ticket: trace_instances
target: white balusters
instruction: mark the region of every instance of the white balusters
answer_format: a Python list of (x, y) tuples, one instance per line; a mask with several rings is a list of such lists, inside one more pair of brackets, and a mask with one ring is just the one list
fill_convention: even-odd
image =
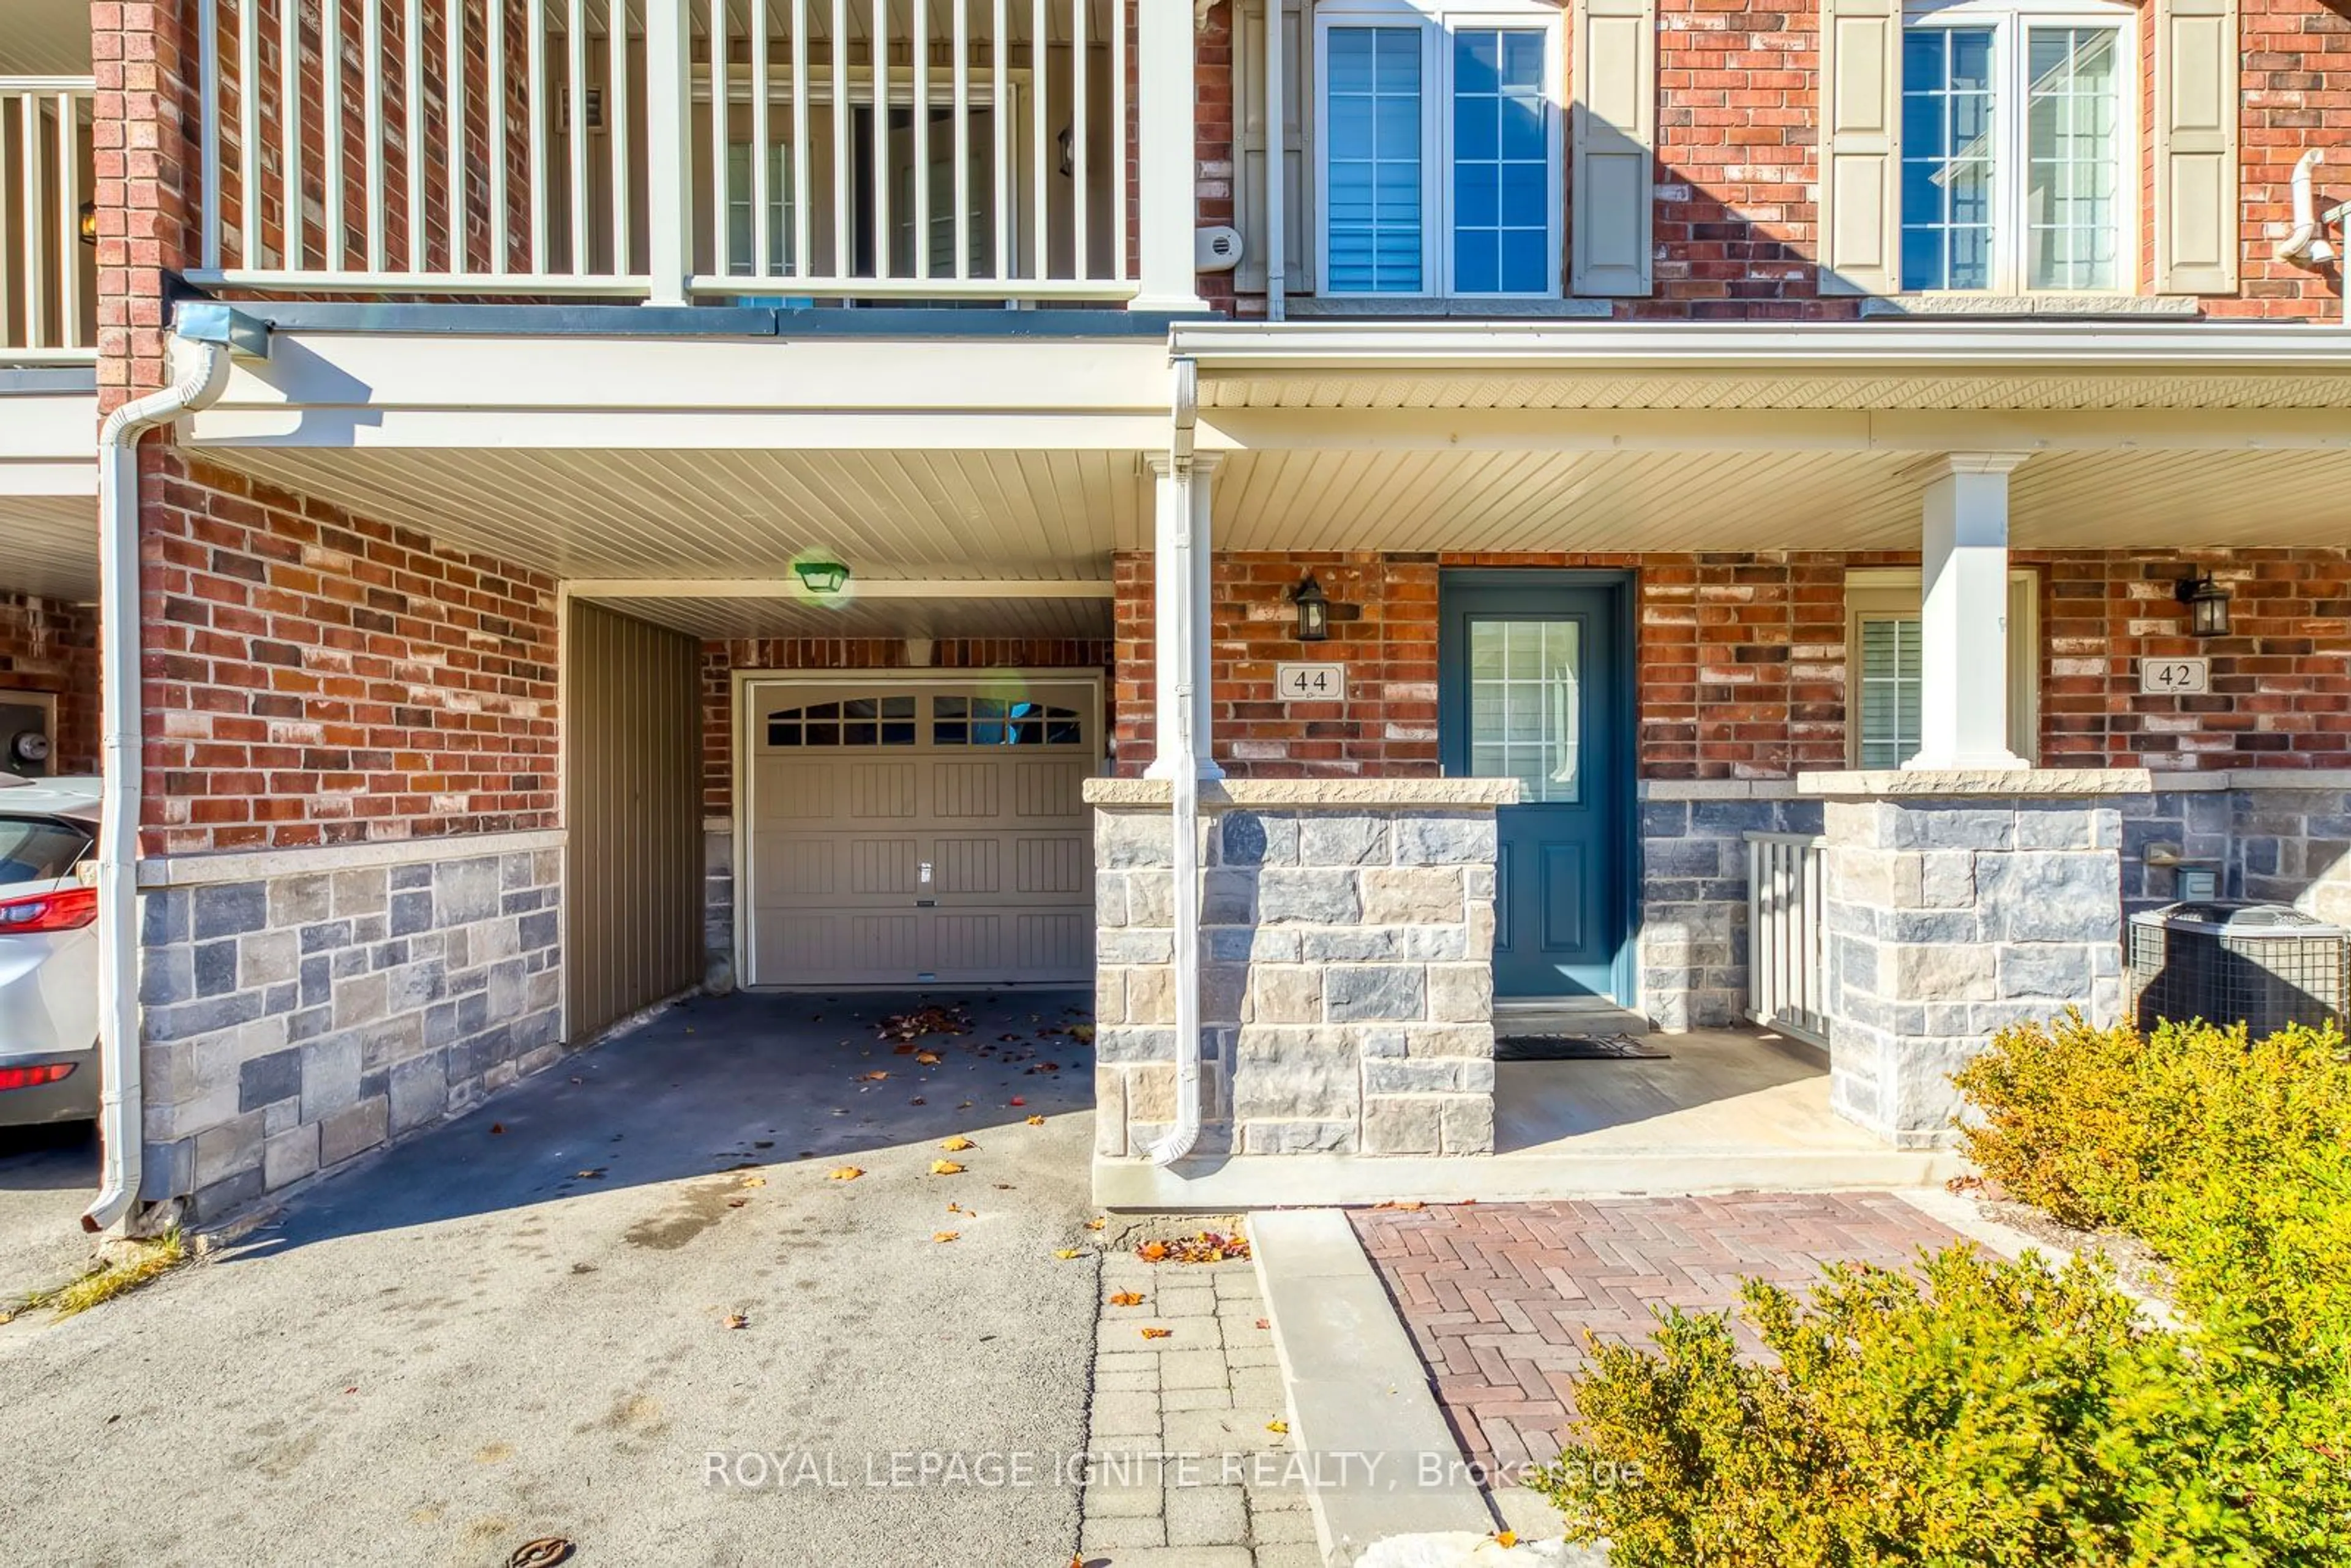
[(0, 78), (0, 349), (14, 361), (88, 361), (96, 340), (83, 272), (90, 252), (81, 240), (82, 206), (92, 188), (86, 147), (93, 97), (89, 78)]
[(1749, 1017), (1762, 1025), (1825, 1046), (1827, 1032), (1823, 940), (1824, 841), (1810, 835), (1748, 831), (1749, 890)]

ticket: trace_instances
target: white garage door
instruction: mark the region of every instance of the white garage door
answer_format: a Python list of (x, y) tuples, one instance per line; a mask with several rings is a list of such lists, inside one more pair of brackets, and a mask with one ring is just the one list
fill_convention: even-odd
[(1092, 824), (1080, 790), (1102, 756), (1099, 684), (1092, 680), (987, 672), (941, 681), (747, 681), (745, 690), (747, 948), (751, 985), (782, 987), (936, 984), (1086, 984), (1092, 971)]

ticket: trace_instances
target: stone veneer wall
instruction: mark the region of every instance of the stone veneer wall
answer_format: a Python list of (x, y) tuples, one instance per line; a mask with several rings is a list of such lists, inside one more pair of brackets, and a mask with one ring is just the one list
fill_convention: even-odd
[(1643, 872), (1639, 909), (1639, 1005), (1655, 1029), (1667, 1032), (1732, 1025), (1743, 1019), (1749, 998), (1749, 831), (1816, 834), (1822, 830), (1822, 802), (1792, 798), (1786, 784), (1708, 781), (1645, 784), (1640, 810)]
[(2168, 779), (2151, 794), (2127, 802), (2125, 811), (2122, 885), (2126, 913), (2159, 906), (2179, 898), (2176, 869), (2145, 863), (2150, 847), (2163, 845), (2188, 860), (2210, 862), (2220, 872), (2220, 894), (2226, 898), (2287, 904), (2323, 919), (2351, 928), (2351, 772), (2337, 770), (2279, 771), (2267, 774), (2240, 771), (2214, 780), (2227, 788), (2178, 788)]
[[(1203, 1132), (1196, 1155), (1478, 1155), (1493, 1151), (1492, 946), (1496, 842), (1493, 810), (1515, 787), (1498, 780), (1265, 781), (1204, 787), (1202, 837)], [(1137, 1159), (1175, 1118), (1172, 833), (1166, 785), (1102, 779), (1087, 786), (1096, 810), (1098, 1156)]]
[(559, 843), (554, 833), (434, 841), (427, 859), (412, 844), (256, 855), (252, 875), (236, 875), (235, 857), (162, 863), (166, 874), (205, 879), (142, 894), (141, 996), (143, 1014), (147, 1201), (190, 1200), (193, 1218), (208, 1218), (350, 1159), (470, 1105), (485, 1093), (556, 1060), (560, 1045)]
[(1861, 781), (1825, 804), (1825, 938), (1833, 1107), (1899, 1147), (1931, 1146), (1948, 1141), (1959, 1099), (1948, 1078), (2002, 1027), (2079, 1007), (2096, 1022), (2119, 1019), (2124, 1006), (2121, 849), (2124, 803), (2150, 787), (2142, 769), (2105, 772), (1983, 775), (1886, 774), (1824, 775), (1818, 788), (1838, 790), (1838, 779)]

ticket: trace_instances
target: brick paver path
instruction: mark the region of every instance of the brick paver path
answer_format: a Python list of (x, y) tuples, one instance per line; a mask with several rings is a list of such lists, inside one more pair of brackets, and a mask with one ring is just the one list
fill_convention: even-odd
[(1825, 1263), (1845, 1260), (1894, 1265), (1958, 1238), (1900, 1199), (1884, 1194), (1741, 1195), (1434, 1207), (1422, 1210), (1355, 1210), (1353, 1223), (1411, 1333), (1464, 1453), (1482, 1464), (1510, 1469), (1554, 1458), (1573, 1417), (1569, 1376), (1586, 1364), (1586, 1331), (1608, 1341), (1647, 1343), (1658, 1309), (1710, 1310), (1736, 1305), (1739, 1279), (1752, 1275), (1793, 1287), (1814, 1281)]

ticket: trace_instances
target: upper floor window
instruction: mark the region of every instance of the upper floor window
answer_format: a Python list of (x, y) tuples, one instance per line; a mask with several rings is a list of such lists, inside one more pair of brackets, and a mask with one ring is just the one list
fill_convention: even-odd
[(1325, 293), (1339, 295), (1546, 296), (1560, 290), (1561, 216), (1560, 13), (1517, 0), (1454, 8), (1438, 0), (1343, 0), (1316, 8)]
[(1907, 290), (2117, 291), (2129, 287), (2132, 226), (2130, 13), (2125, 7), (2085, 0), (2068, 8), (2022, 10), (1981, 0), (1966, 0), (1909, 16), (1902, 44), (1901, 283)]

